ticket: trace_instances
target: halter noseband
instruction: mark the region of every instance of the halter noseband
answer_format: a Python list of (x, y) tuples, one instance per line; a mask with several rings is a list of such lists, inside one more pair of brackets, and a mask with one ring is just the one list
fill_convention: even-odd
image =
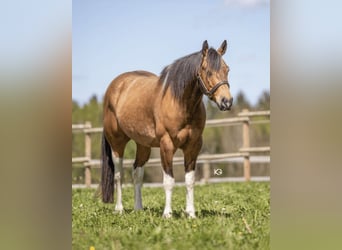
[(199, 84), (200, 88), (203, 94), (208, 96), (211, 100), (213, 95), (220, 86), (225, 85), (227, 85), (229, 89), (230, 87), (229, 82), (225, 80), (220, 82), (216, 84), (209, 90), (208, 90), (201, 77), (198, 73), (197, 75), (197, 77)]

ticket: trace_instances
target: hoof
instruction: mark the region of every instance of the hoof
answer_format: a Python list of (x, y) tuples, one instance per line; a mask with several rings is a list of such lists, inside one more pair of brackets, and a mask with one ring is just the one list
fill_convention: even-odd
[(168, 218), (172, 218), (172, 214), (170, 213), (164, 213), (163, 216), (163, 218), (170, 219)]
[(116, 205), (115, 208), (114, 212), (117, 213), (122, 214), (123, 212), (123, 206), (122, 205), (120, 206), (121, 205)]
[(137, 211), (142, 211), (143, 209), (143, 207), (135, 207), (134, 210)]
[(195, 211), (193, 209), (189, 210), (191, 209), (185, 211), (189, 219), (190, 218), (196, 218)]
[(187, 213), (188, 217), (188, 218), (193, 219), (195, 219), (196, 218), (195, 213)]

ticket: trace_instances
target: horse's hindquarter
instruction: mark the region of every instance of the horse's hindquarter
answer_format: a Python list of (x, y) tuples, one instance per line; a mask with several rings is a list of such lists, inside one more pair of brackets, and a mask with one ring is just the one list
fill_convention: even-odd
[(129, 72), (121, 75), (113, 81), (107, 91), (106, 96), (109, 96), (109, 103), (108, 107), (112, 106), (113, 117), (114, 115), (116, 120), (120, 128), (127, 136), (135, 141), (139, 144), (146, 146), (156, 146), (157, 141), (156, 136), (155, 120), (154, 115), (155, 102), (160, 91), (160, 86), (158, 86), (158, 77), (151, 73), (143, 71), (137, 71), (133, 72)]

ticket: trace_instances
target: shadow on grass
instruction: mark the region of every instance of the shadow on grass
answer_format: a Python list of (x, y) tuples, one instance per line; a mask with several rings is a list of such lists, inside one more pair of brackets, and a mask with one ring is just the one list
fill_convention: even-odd
[[(223, 211), (215, 210), (202, 209), (198, 211), (196, 211), (196, 216), (199, 218), (221, 217), (228, 218), (232, 217), (231, 213), (228, 213)], [(135, 211), (134, 209), (130, 208), (125, 208), (124, 210), (124, 214), (143, 213), (149, 214), (155, 217), (162, 217), (163, 213), (164, 207), (146, 207), (141, 211)], [(172, 218), (177, 219), (184, 219), (188, 217), (185, 211), (183, 210), (173, 210), (172, 213)], [(101, 209), (103, 213), (107, 214), (111, 214), (114, 212), (113, 209), (108, 206), (106, 206)]]
[[(162, 217), (164, 209), (164, 207), (153, 207), (151, 208), (145, 208), (144, 211), (149, 212), (154, 216), (158, 217)], [(183, 212), (181, 211), (173, 210), (172, 213), (172, 217), (176, 219), (184, 217)]]
[(227, 218), (231, 217), (231, 214), (229, 213), (215, 210), (211, 210), (203, 209), (196, 213), (197, 216), (201, 218), (214, 217), (223, 217)]
[[(231, 214), (229, 213), (215, 210), (211, 210), (203, 209), (199, 211), (196, 211), (196, 216), (199, 218), (218, 217), (221, 217), (230, 218)], [(143, 212), (149, 212), (152, 216), (161, 217), (162, 217), (164, 208), (162, 207), (153, 207), (151, 208), (144, 208)], [(188, 217), (185, 211), (183, 210), (173, 210), (172, 213), (172, 218), (177, 219), (183, 219)], [(125, 209), (125, 212), (129, 213), (134, 212), (134, 209)]]

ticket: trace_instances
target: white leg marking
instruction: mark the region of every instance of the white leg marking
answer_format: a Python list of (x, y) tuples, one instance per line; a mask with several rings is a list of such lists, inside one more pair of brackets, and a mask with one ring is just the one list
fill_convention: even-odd
[(171, 218), (172, 216), (171, 202), (172, 196), (172, 190), (174, 186), (175, 181), (174, 178), (167, 174), (163, 171), (163, 182), (165, 193), (165, 208), (163, 213), (163, 217), (167, 218)]
[(196, 218), (195, 214), (194, 201), (194, 193), (195, 175), (195, 171), (191, 171), (185, 174), (186, 193), (186, 212), (189, 216), (191, 218)]
[(113, 154), (113, 159), (115, 166), (115, 177), (114, 177), (116, 184), (117, 198), (115, 207), (115, 211), (117, 211), (121, 213), (123, 212), (122, 197), (122, 182), (121, 180), (123, 176), (123, 158), (115, 158)]
[(134, 167), (133, 166), (132, 177), (133, 177), (134, 189), (135, 210), (139, 210), (143, 209), (142, 202), (141, 189), (143, 181), (144, 172), (144, 168), (142, 167), (138, 167), (134, 169)]

